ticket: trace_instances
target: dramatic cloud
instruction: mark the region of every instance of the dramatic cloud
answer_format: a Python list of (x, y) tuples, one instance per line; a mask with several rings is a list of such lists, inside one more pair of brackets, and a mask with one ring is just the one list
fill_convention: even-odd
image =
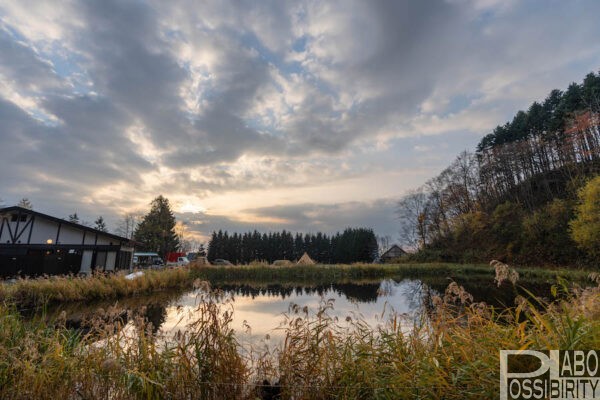
[(307, 203), (242, 210), (245, 219), (239, 220), (225, 216), (215, 216), (201, 212), (195, 213), (190, 212), (177, 214), (178, 219), (184, 222), (192, 232), (208, 232), (215, 227), (224, 230), (242, 232), (257, 230), (263, 232), (267, 231), (286, 230), (294, 232), (320, 232), (331, 234), (341, 231), (346, 227), (367, 226), (377, 227), (379, 235), (395, 237), (398, 233), (397, 220), (393, 217), (395, 212), (396, 200), (392, 199), (383, 199), (371, 202), (350, 202), (327, 205)]
[(280, 229), (333, 232), (352, 225), (371, 226), (380, 234), (395, 235), (394, 200), (443, 169), (460, 150), (473, 148), (481, 136), (533, 101), (541, 99), (553, 88), (563, 88), (600, 66), (599, 2), (592, 0), (572, 2), (471, 0), (375, 1), (206, 1), (176, 0), (57, 2), (41, 0), (32, 5), (18, 0), (0, 3), (0, 198), (10, 205), (27, 196), (38, 210), (62, 216), (76, 211), (88, 221), (102, 214), (114, 226), (121, 213), (147, 210), (150, 200), (158, 194), (167, 195), (194, 235), (205, 237), (212, 230)]

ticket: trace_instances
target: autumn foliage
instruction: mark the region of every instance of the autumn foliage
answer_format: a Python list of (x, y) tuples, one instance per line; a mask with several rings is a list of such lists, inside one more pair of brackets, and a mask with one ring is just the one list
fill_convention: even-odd
[(598, 205), (599, 191), (592, 188), (581, 189), (587, 181), (600, 173), (600, 74), (589, 73), (581, 84), (574, 83), (564, 92), (554, 89), (542, 103), (534, 102), (527, 111), (519, 111), (512, 120), (496, 128), (482, 139), (474, 153), (464, 151), (440, 174), (401, 200), (397, 209), (403, 223), (401, 232), (405, 243), (421, 250), (413, 257), (423, 261), (485, 261), (493, 259), (529, 264), (556, 264), (569, 265), (589, 263), (600, 254), (596, 246), (600, 237), (600, 225), (591, 222), (600, 215)]

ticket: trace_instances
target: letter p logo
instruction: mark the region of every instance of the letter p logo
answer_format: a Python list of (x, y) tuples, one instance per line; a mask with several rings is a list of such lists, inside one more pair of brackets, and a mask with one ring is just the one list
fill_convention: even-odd
[(521, 392), (520, 381), (516, 378), (534, 378), (543, 375), (550, 369), (553, 364), (553, 360), (547, 355), (540, 351), (528, 350), (500, 350), (500, 400), (516, 399), (520, 398)]

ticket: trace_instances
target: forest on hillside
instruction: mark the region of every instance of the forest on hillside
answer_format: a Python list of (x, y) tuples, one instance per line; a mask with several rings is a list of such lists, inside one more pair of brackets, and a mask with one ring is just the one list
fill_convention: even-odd
[(322, 233), (312, 234), (293, 234), (289, 231), (261, 233), (257, 231), (240, 234), (236, 233), (230, 234), (226, 231), (213, 232), (209, 243), (208, 258), (211, 262), (219, 258), (228, 260), (235, 264), (245, 264), (255, 261), (266, 261), (271, 263), (277, 260), (299, 260), (305, 252), (315, 261), (328, 264), (362, 262), (371, 262), (377, 257), (378, 247), (376, 237), (372, 229), (362, 228), (346, 228), (343, 233), (337, 233), (331, 236)]
[[(600, 234), (600, 206), (594, 187), (600, 183), (593, 179), (600, 171), (600, 74), (589, 73), (581, 84), (573, 83), (564, 91), (553, 89), (543, 102), (535, 102), (525, 111), (518, 111), (512, 120), (497, 127), (480, 141), (475, 152), (464, 151), (442, 172), (419, 188), (408, 193), (398, 204), (398, 213), (402, 223), (401, 235), (405, 245), (419, 249), (413, 258), (419, 260), (433, 260), (467, 262), (495, 259), (526, 264), (572, 265), (593, 262), (597, 250), (595, 245), (585, 245)], [(582, 241), (577, 228), (586, 225), (587, 242)], [(589, 213), (589, 222), (577, 224), (584, 212)]]

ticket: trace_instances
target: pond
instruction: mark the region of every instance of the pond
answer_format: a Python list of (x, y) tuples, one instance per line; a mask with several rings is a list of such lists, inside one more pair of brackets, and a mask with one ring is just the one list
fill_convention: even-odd
[[(244, 346), (266, 345), (274, 347), (280, 344), (284, 336), (281, 326), (292, 309), (306, 311), (312, 316), (326, 303), (332, 306), (327, 313), (343, 324), (346, 318), (360, 318), (373, 327), (386, 322), (393, 315), (400, 316), (399, 321), (408, 329), (420, 322), (424, 306), (432, 295), (443, 294), (449, 280), (437, 276), (419, 279), (377, 279), (313, 284), (291, 285), (269, 282), (249, 282), (241, 283), (213, 282), (211, 287), (222, 293), (219, 297), (225, 311), (233, 312), (231, 326), (235, 331), (238, 341)], [(130, 315), (140, 315), (153, 324), (154, 332), (169, 336), (180, 330), (185, 330), (186, 324), (194, 320), (194, 311), (206, 296), (206, 289), (196, 289), (184, 292), (163, 292), (152, 296), (127, 298), (116, 301), (85, 305), (79, 304), (60, 305), (50, 310), (49, 317), (65, 311), (68, 325), (76, 328), (85, 329), (81, 322), (115, 305), (120, 309), (128, 311)], [(516, 290), (511, 286), (495, 287), (493, 280), (487, 277), (458, 281), (473, 296), (475, 301), (483, 301), (498, 307), (513, 306)], [(540, 296), (549, 296), (551, 284), (546, 282), (522, 284), (531, 292)], [(126, 319), (126, 312), (121, 313)]]

